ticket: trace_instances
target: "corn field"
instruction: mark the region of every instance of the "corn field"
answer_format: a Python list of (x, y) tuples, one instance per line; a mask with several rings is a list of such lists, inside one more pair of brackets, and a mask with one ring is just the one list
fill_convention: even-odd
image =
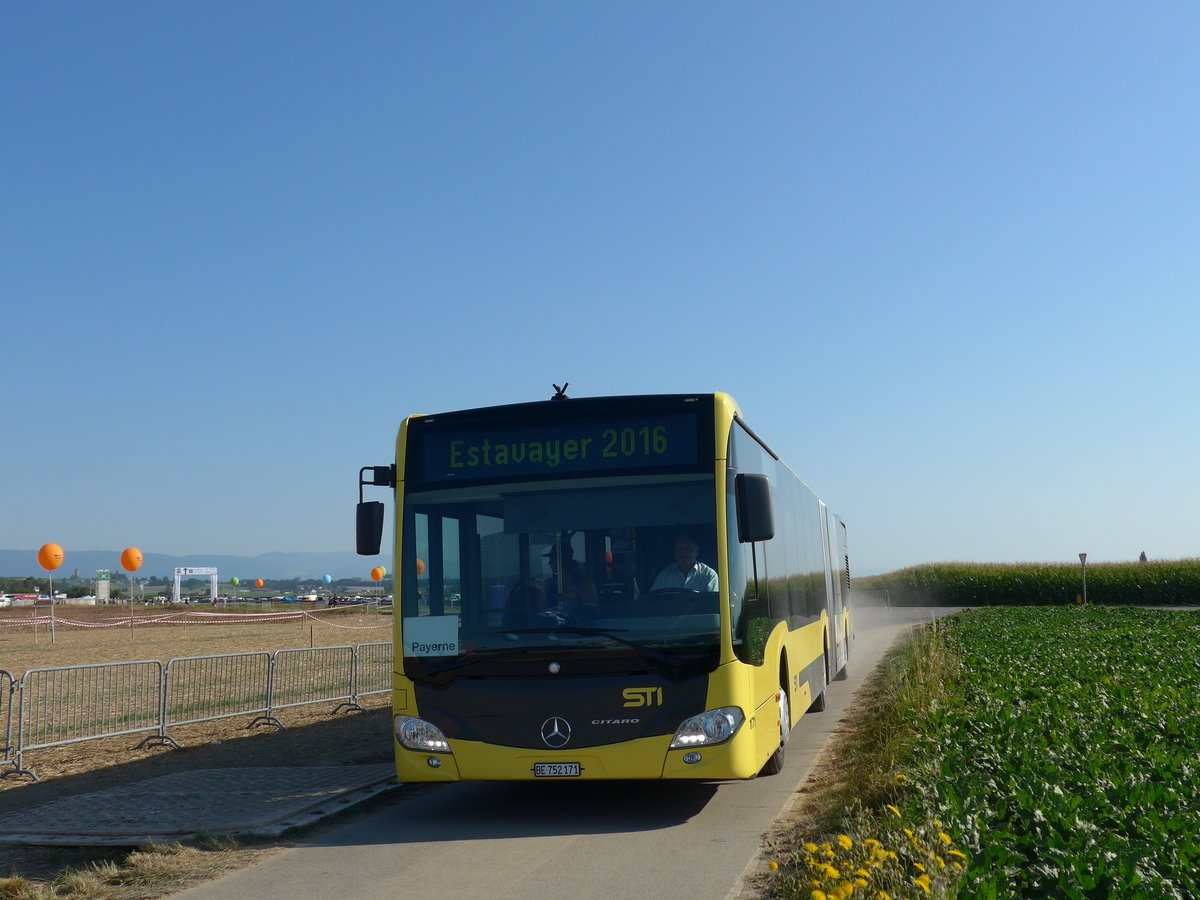
[[(911, 567), (883, 575), (853, 580), (853, 590), (888, 590), (892, 606), (966, 606), (1071, 605), (1083, 600), (1083, 574), (1078, 563), (1026, 563), (1004, 564), (938, 563)], [(1087, 603), (1096, 605), (1169, 606), (1200, 605), (1200, 558), (1171, 561), (1087, 564)]]

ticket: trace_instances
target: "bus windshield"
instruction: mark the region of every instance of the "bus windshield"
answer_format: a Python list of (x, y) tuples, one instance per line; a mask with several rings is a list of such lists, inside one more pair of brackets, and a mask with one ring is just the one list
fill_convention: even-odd
[(400, 600), (404, 671), (410, 678), (441, 680), (449, 673), (485, 678), (489, 671), (510, 675), (535, 662), (544, 671), (548, 656), (580, 671), (602, 673), (654, 669), (670, 676), (683, 668), (715, 667), (720, 630), (714, 477), (687, 474), (493, 484), (410, 493), (405, 497)]

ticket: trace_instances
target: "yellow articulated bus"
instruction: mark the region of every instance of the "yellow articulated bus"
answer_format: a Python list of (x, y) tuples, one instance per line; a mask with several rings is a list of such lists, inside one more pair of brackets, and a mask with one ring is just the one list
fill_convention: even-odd
[(741, 779), (780, 771), (789, 734), (806, 710), (823, 708), (828, 680), (844, 675), (850, 651), (849, 569), (845, 526), (746, 424), (734, 400), (723, 393), (567, 399), (561, 390), (552, 400), (405, 418), (399, 430), (395, 464), (359, 470), (358, 553), (379, 554), (385, 504), (362, 499), (364, 485), (395, 489), (394, 730), (397, 773), (402, 781), (578, 779)]

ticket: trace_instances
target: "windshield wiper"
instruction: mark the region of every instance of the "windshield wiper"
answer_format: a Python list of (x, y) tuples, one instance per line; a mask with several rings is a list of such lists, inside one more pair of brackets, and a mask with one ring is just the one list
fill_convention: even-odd
[(572, 634), (584, 636), (595, 636), (604, 637), (622, 644), (661, 662), (672, 668), (676, 668), (680, 664), (678, 659), (662, 651), (644, 644), (622, 637), (614, 632), (621, 631), (627, 631), (627, 629), (602, 629), (586, 627), (548, 627), (513, 629), (508, 629), (506, 633), (517, 634)]
[(482, 648), (471, 652), (438, 666), (433, 666), (426, 669), (426, 675), (434, 675), (471, 665), (484, 660), (494, 661), (497, 656), (515, 656), (520, 652), (509, 648)]

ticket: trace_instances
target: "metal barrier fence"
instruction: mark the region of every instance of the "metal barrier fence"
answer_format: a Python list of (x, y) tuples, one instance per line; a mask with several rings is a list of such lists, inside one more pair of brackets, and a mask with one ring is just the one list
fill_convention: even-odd
[[(263, 719), (270, 719), (270, 674), (272, 667), (272, 653), (264, 652), (176, 658), (168, 662), (163, 697), (164, 705), (159, 734), (165, 742), (167, 728), (241, 715), (258, 715), (247, 727), (265, 723)], [(269, 720), (266, 724), (280, 724)]]
[(354, 697), (355, 648), (337, 647), (302, 649), (286, 649), (276, 651), (272, 673), (272, 687), (267, 715), (276, 723), (273, 712), (278, 709), (323, 702), (338, 702), (335, 713), (346, 708), (361, 710)]
[(391, 642), (359, 644), (357, 650), (357, 663), (355, 667), (354, 701), (356, 704), (365, 696), (389, 693), (392, 688), (393, 660), (393, 646)]
[(4, 670), (0, 670), (0, 730), (0, 766), (9, 763), (14, 749), (12, 736), (13, 712), (13, 703), (16, 691), (16, 683), (12, 675)]
[(167, 732), (168, 728), (243, 715), (256, 716), (245, 726), (270, 725), (286, 730), (273, 713), (278, 709), (330, 702), (338, 703), (332, 714), (348, 708), (361, 711), (360, 697), (385, 693), (391, 690), (392, 644), (374, 643), (350, 647), (315, 648), (201, 657), (174, 658), (164, 667), (158, 660), (27, 670), (19, 680), (0, 669), (0, 735), (5, 739), (0, 765), (14, 768), (0, 772), (0, 778), (21, 775), (37, 781), (37, 775), (25, 767), (24, 755), (27, 751), (143, 732), (154, 732), (136, 746), (161, 745), (180, 747)]
[(854, 591), (852, 595), (852, 602), (855, 608), (876, 607), (881, 607), (890, 608), (890, 592), (886, 590), (872, 590)]
[(161, 662), (155, 660), (52, 668), (29, 669), (20, 679), (16, 753), (15, 764), (18, 773), (30, 774), (24, 767), (24, 753), (31, 750), (155, 730), (159, 727), (163, 670)]

